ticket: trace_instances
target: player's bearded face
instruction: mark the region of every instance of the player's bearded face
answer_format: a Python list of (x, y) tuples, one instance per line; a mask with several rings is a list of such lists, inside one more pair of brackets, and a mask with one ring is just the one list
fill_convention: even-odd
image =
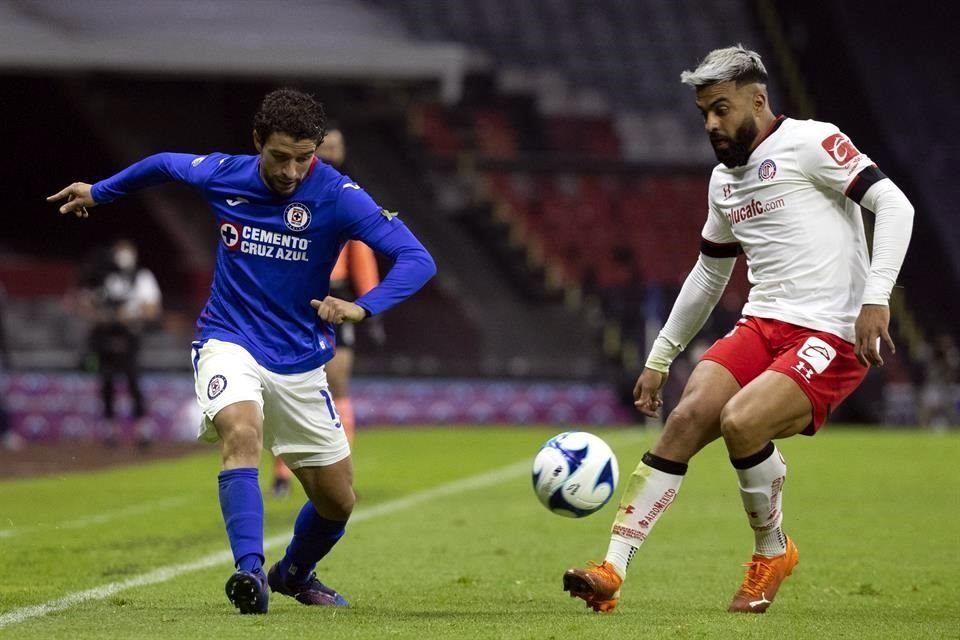
[(255, 136), (255, 144), (260, 154), (259, 173), (266, 186), (277, 195), (286, 196), (292, 195), (306, 176), (310, 169), (317, 146), (315, 140), (295, 140), (287, 134), (271, 133), (266, 142), (261, 143)]
[(751, 115), (747, 114), (734, 133), (732, 137), (727, 135), (720, 131), (712, 131), (709, 135), (717, 160), (729, 168), (745, 165), (750, 155), (752, 145), (759, 133), (756, 123)]

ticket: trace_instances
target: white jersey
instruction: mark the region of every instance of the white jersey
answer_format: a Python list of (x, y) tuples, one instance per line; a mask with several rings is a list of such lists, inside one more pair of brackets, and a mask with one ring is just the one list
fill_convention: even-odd
[(775, 319), (835, 335), (854, 343), (854, 324), (860, 310), (870, 262), (859, 202), (870, 186), (885, 177), (832, 123), (782, 119), (755, 149), (745, 166), (730, 168), (720, 164), (712, 172), (709, 189), (709, 213), (703, 229), (703, 253), (717, 257), (734, 256), (741, 248), (747, 259), (750, 293), (742, 314)]
[(140, 268), (132, 275), (116, 272), (109, 274), (104, 281), (104, 287), (109, 298), (120, 303), (121, 308), (127, 318), (139, 320), (143, 317), (144, 308), (150, 305), (160, 305), (162, 297), (158, 283), (152, 272), (144, 268)]

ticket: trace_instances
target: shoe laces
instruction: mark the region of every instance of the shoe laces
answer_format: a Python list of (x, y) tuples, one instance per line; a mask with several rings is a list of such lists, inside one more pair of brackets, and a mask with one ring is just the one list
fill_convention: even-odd
[(747, 570), (741, 590), (753, 596), (761, 596), (767, 589), (774, 576), (774, 569), (769, 563), (762, 560), (754, 560), (745, 564)]
[(588, 570), (592, 572), (598, 572), (606, 576), (611, 579), (618, 581), (620, 580), (619, 576), (612, 566), (605, 561), (600, 563), (592, 561), (587, 561)]
[(292, 585), (297, 592), (301, 592), (311, 590), (318, 590), (332, 596), (335, 595), (335, 591), (321, 582), (317, 577), (315, 572), (310, 574), (308, 578), (302, 583)]

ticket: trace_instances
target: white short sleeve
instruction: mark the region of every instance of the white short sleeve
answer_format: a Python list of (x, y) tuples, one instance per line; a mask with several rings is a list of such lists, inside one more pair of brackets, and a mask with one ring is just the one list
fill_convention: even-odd
[(874, 164), (868, 156), (858, 150), (851, 140), (836, 127), (828, 123), (816, 123), (820, 126), (811, 127), (812, 136), (801, 140), (797, 148), (797, 158), (801, 172), (813, 182), (846, 195), (859, 173)]
[(140, 269), (137, 274), (131, 298), (139, 305), (154, 304), (160, 304), (161, 300), (161, 292), (157, 281), (152, 272), (146, 269)]
[[(715, 171), (711, 178), (708, 193), (708, 208), (707, 217), (703, 227), (701, 235), (704, 247), (708, 246), (725, 247), (739, 247), (739, 242), (733, 233), (731, 224), (721, 211), (717, 203), (722, 196), (722, 192), (725, 187), (720, 184)], [(725, 252), (714, 257), (728, 257)]]

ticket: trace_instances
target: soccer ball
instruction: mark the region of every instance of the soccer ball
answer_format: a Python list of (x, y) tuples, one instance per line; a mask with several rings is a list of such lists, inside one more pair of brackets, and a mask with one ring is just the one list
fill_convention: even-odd
[(605, 505), (613, 495), (618, 479), (618, 465), (616, 457), (606, 442), (594, 434), (583, 432), (563, 432), (548, 440), (540, 449), (534, 460), (532, 474), (534, 491), (542, 504), (553, 513), (567, 517), (578, 518), (592, 514)]

